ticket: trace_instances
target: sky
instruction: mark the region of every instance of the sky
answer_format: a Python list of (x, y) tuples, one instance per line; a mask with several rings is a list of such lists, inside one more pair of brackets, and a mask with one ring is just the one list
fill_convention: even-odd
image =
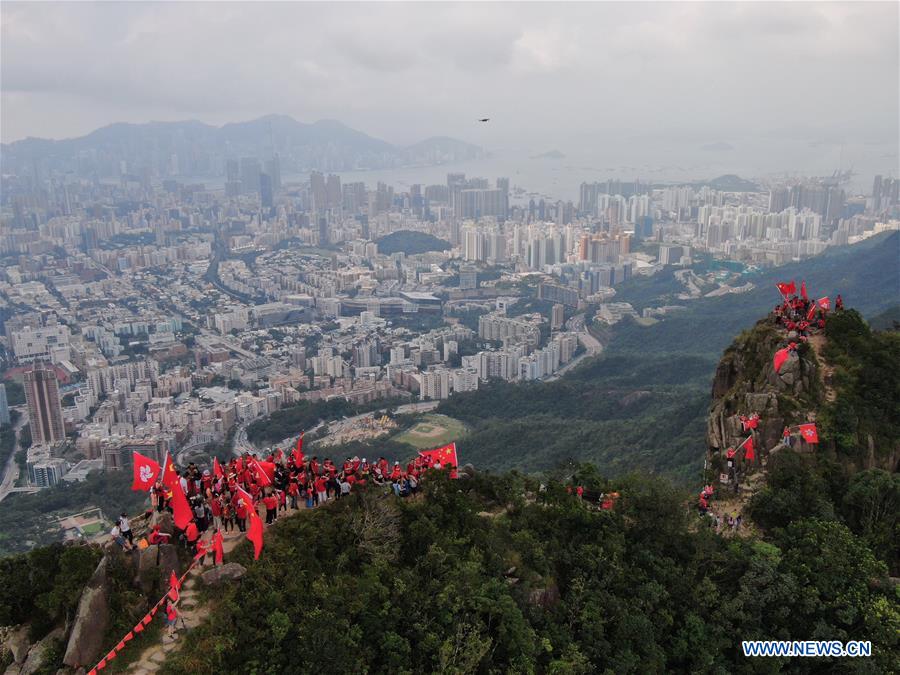
[[(60, 3), (21, 3), (4, 0), (0, 6), (0, 135), (4, 143), (30, 136), (57, 138), (77, 136), (112, 122), (197, 119), (216, 125), (280, 112), (307, 123), (329, 117), (392, 143), (410, 143), (434, 135), (448, 135), (496, 149), (526, 144), (533, 149), (599, 149), (614, 143), (646, 153), (673, 140), (699, 148), (752, 148), (761, 139), (775, 148), (780, 142), (835, 148), (831, 155), (871, 148), (883, 160), (896, 165), (900, 92), (898, 3), (448, 3)], [(479, 117), (492, 117), (488, 126), (474, 122)]]

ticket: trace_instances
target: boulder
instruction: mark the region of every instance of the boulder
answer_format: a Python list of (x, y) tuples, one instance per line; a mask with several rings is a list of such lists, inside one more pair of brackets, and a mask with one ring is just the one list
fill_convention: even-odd
[(104, 556), (82, 593), (78, 605), (63, 659), (64, 664), (73, 668), (92, 665), (101, 655), (102, 641), (108, 626), (109, 616), (108, 598), (109, 594), (108, 582), (106, 573), (107, 559)]
[(25, 660), (31, 644), (29, 637), (29, 625), (23, 625), (16, 629), (10, 630), (4, 642), (4, 646), (9, 650), (16, 664), (22, 664)]
[(174, 544), (158, 544), (135, 552), (136, 575), (135, 583), (145, 595), (151, 592), (161, 578), (164, 584), (173, 570), (179, 575), (181, 571), (176, 548)]
[(546, 609), (553, 607), (559, 602), (561, 596), (558, 588), (555, 583), (551, 583), (545, 588), (535, 588), (529, 593), (528, 600), (530, 604), (540, 606)]
[(148, 531), (153, 529), (155, 525), (160, 525), (160, 532), (173, 536), (175, 529), (173, 517), (171, 513), (167, 511), (159, 512), (154, 511), (149, 518), (148, 527)]
[(47, 668), (49, 659), (52, 658), (52, 652), (54, 647), (54, 643), (62, 641), (65, 635), (65, 629), (61, 627), (55, 629), (37, 643), (30, 649), (26, 658), (19, 671), (20, 675), (33, 675)]
[(212, 568), (204, 572), (201, 577), (205, 585), (210, 586), (215, 586), (227, 581), (231, 581), (239, 579), (246, 573), (246, 568), (237, 563), (230, 562), (220, 566)]

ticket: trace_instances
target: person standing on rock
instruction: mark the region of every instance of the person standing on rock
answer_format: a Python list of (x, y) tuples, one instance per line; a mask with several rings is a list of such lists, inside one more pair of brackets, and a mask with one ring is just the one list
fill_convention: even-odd
[(177, 638), (176, 628), (176, 624), (178, 616), (177, 601), (173, 601), (169, 598), (167, 598), (165, 612), (166, 610), (166, 618), (167, 634), (169, 638), (173, 640)]
[(124, 538), (128, 540), (129, 544), (133, 547), (133, 534), (128, 517), (126, 512), (122, 512), (119, 519), (118, 523), (121, 534)]

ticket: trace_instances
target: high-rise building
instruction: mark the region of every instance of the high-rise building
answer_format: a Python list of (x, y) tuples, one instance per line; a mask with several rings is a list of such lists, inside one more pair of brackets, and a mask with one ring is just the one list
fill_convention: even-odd
[(551, 330), (558, 330), (562, 328), (564, 324), (565, 308), (563, 304), (556, 304), (552, 306), (551, 317)]
[(65, 440), (65, 432), (57, 379), (55, 371), (51, 368), (37, 365), (24, 372), (24, 385), (33, 445), (50, 445)]
[(340, 177), (338, 175), (330, 174), (327, 179), (326, 186), (326, 204), (328, 208), (339, 208), (342, 204), (342, 193)]
[(317, 171), (312, 171), (310, 175), (310, 187), (311, 209), (321, 213), (327, 208), (327, 192), (324, 174)]
[(246, 157), (241, 159), (241, 178), (242, 192), (247, 193), (258, 193), (260, 190), (260, 182), (261, 166), (259, 160), (254, 157)]
[(274, 200), (273, 179), (269, 174), (261, 173), (259, 177), (260, 185), (260, 203), (263, 208), (271, 209), (274, 204)]
[(11, 420), (5, 386), (6, 385), (0, 382), (0, 425), (4, 425), (9, 424)]

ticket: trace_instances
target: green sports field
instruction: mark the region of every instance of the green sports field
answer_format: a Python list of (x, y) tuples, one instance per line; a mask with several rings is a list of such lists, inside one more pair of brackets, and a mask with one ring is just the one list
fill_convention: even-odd
[(409, 429), (397, 435), (392, 439), (398, 442), (405, 443), (419, 450), (439, 447), (453, 441), (457, 441), (466, 434), (466, 426), (458, 420), (443, 415), (431, 414), (421, 415), (417, 422)]

